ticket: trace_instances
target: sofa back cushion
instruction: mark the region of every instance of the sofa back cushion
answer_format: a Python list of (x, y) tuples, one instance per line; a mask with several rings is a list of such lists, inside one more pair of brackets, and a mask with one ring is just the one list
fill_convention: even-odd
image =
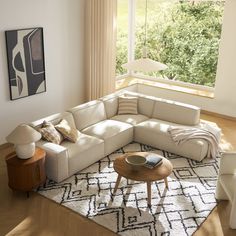
[(41, 125), (42, 125), (44, 121), (46, 121), (50, 122), (54, 125), (58, 124), (62, 119), (65, 119), (72, 128), (76, 128), (75, 124), (74, 119), (71, 113), (67, 112), (62, 112), (64, 113), (60, 113), (45, 117), (41, 119), (31, 122), (29, 125), (33, 127), (41, 127)]
[(144, 115), (148, 117), (150, 117), (152, 116), (155, 100), (156, 98), (142, 94), (137, 93), (133, 92), (125, 92), (125, 94), (123, 95), (130, 97), (138, 97), (138, 113)]
[(152, 118), (154, 118), (171, 122), (184, 125), (196, 125), (199, 123), (200, 117), (200, 108), (198, 107), (186, 104), (168, 100), (160, 99), (159, 99), (155, 101), (155, 103)]
[(146, 116), (151, 117), (153, 112), (154, 102), (155, 104), (155, 98), (141, 94), (133, 92), (125, 91), (118, 91), (118, 92), (105, 96), (99, 99), (101, 101), (103, 101), (105, 107), (106, 113), (107, 118), (109, 119), (112, 117), (117, 115), (118, 113), (118, 98), (119, 96), (136, 97), (138, 98), (138, 113)]
[(104, 120), (108, 117), (106, 117), (105, 107), (103, 102), (98, 100), (95, 100), (75, 107), (69, 110), (68, 111), (72, 113), (75, 121), (76, 128), (79, 130), (81, 130), (89, 126)]
[(151, 117), (152, 115), (155, 102), (156, 101), (152, 99), (147, 96), (139, 96), (138, 105), (138, 113), (139, 113), (148, 117)]
[(101, 98), (100, 100), (103, 101), (105, 107), (106, 115), (108, 119), (112, 117), (117, 115), (118, 109), (118, 95), (116, 94), (112, 94)]

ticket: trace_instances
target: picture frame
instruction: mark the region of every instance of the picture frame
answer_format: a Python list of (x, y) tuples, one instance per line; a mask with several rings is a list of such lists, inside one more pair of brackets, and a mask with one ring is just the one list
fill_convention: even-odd
[(14, 100), (30, 96), (41, 93), (46, 92), (45, 64), (44, 55), (43, 28), (41, 26), (36, 28), (31, 28), (5, 31), (7, 55), (9, 79), (10, 99)]

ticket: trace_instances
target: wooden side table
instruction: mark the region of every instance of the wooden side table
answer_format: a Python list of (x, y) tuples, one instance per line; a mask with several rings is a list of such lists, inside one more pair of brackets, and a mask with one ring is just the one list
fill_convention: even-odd
[(46, 154), (44, 150), (40, 148), (36, 148), (35, 153), (31, 158), (27, 159), (22, 159), (18, 158), (15, 152), (11, 153), (10, 154), (6, 156), (7, 169), (8, 173), (8, 180), (9, 180), (8, 184), (10, 188), (14, 190), (18, 190), (27, 192), (27, 197), (29, 197), (29, 191), (30, 191), (44, 183), (46, 179), (45, 168), (45, 156)]

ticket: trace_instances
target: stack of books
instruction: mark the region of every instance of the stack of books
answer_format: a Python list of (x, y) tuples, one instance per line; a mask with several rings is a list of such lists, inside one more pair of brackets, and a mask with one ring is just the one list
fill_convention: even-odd
[(146, 156), (146, 160), (147, 160), (145, 164), (145, 167), (152, 169), (157, 166), (161, 165), (163, 161), (162, 157), (158, 155), (154, 154), (148, 154), (150, 155)]

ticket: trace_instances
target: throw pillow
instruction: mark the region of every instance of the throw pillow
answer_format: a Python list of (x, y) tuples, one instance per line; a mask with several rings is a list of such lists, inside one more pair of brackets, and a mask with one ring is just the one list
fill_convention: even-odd
[(123, 114), (138, 114), (138, 98), (134, 97), (126, 97), (120, 96), (118, 100), (118, 115)]
[(78, 137), (78, 132), (80, 132), (76, 129), (71, 127), (65, 119), (62, 119), (56, 126), (55, 124), (55, 128), (62, 134), (64, 138), (69, 140), (70, 141), (75, 143), (77, 141)]
[(55, 143), (56, 144), (60, 144), (63, 140), (64, 139), (62, 135), (57, 131), (52, 123), (47, 121), (44, 121), (42, 125), (42, 127), (37, 129), (42, 135), (42, 137), (48, 141), (49, 142)]

